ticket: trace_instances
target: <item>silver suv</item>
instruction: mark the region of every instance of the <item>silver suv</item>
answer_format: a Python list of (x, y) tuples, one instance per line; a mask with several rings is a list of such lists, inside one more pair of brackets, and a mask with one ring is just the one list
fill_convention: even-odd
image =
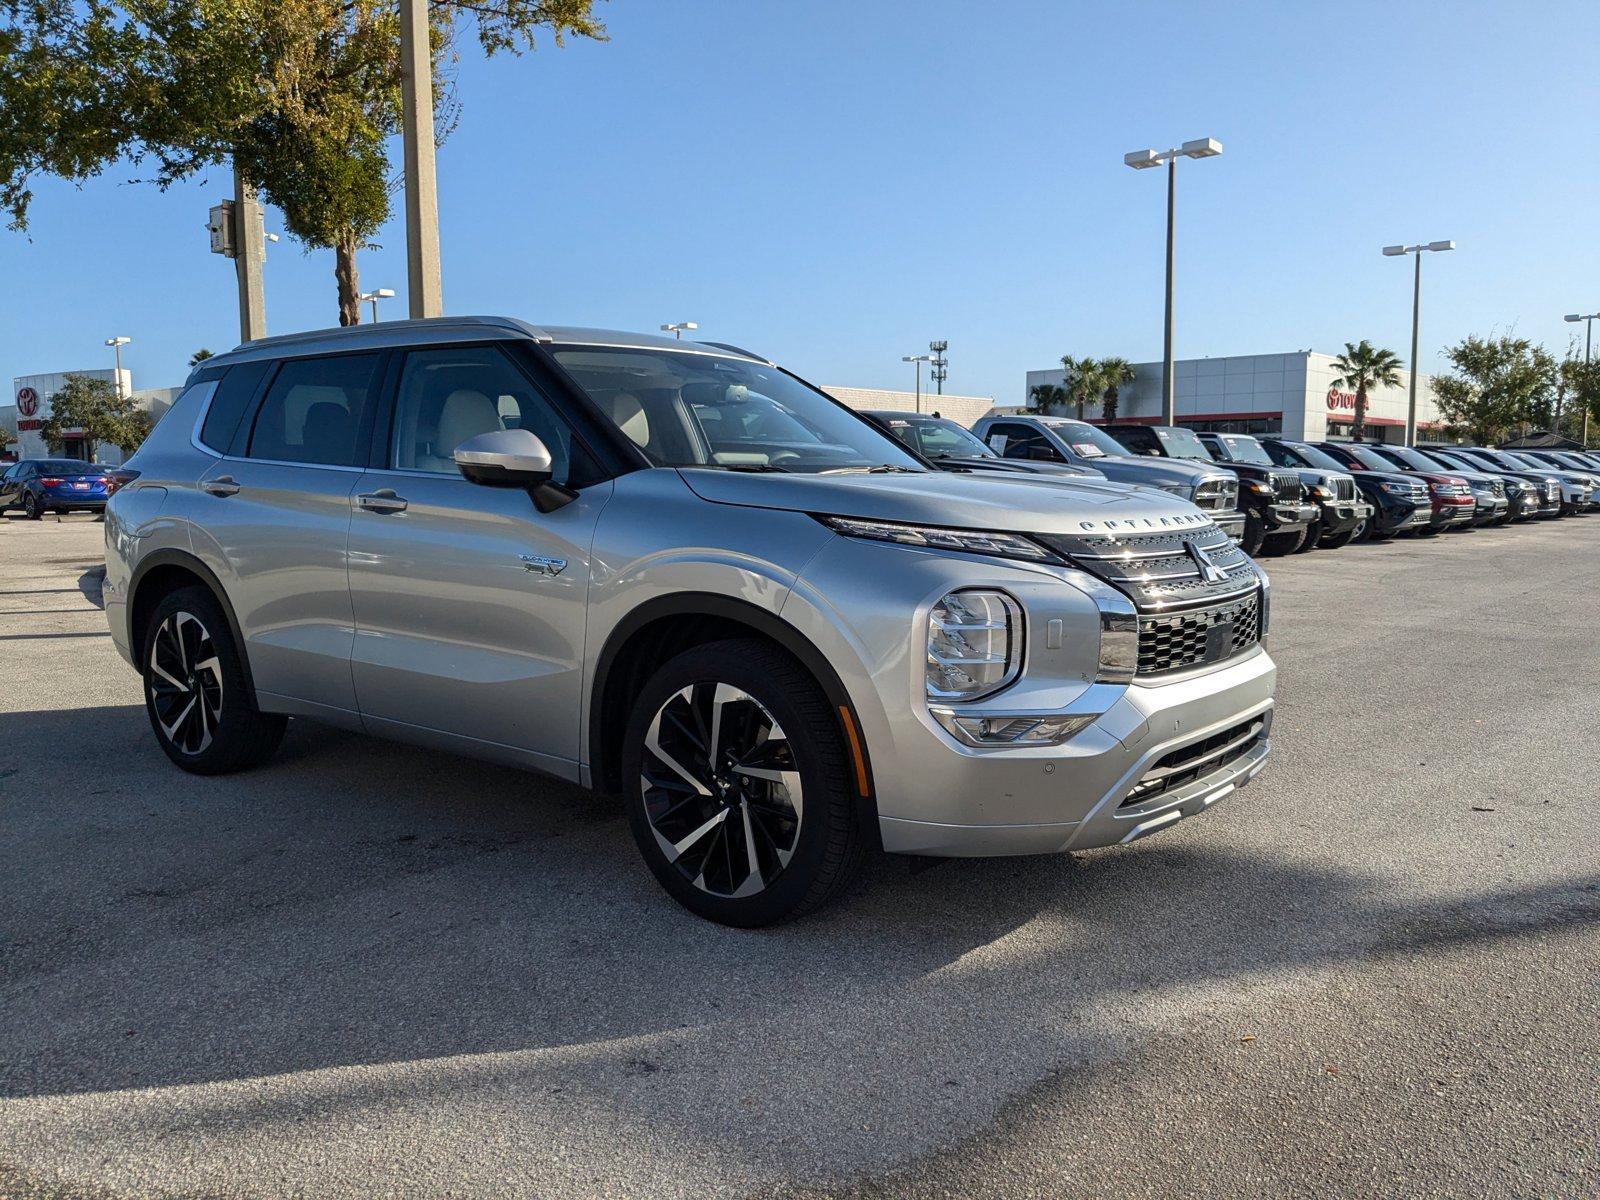
[(201, 775), (236, 770), (271, 756), (291, 715), (522, 766), (621, 795), (639, 849), (663, 888), (699, 915), (734, 925), (760, 925), (813, 909), (843, 888), (868, 850), (951, 856), (1052, 852), (1130, 842), (1207, 807), (1257, 774), (1267, 755), (1276, 667), (1260, 644), (1269, 616), (1265, 575), (1189, 502), (1153, 491), (1060, 481), (1034, 486), (927, 470), (891, 436), (767, 360), (732, 347), (478, 317), (395, 323), (256, 341), (204, 363), (128, 467), (107, 511), (107, 615), (118, 650), (143, 674), (149, 719), (160, 746), (178, 766)]

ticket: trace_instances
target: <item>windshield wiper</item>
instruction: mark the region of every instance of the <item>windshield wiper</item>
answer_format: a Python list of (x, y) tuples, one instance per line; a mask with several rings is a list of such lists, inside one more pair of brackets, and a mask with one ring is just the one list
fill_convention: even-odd
[(868, 469), (867, 473), (923, 473), (912, 468), (889, 464), (882, 464)]
[(772, 464), (716, 464), (722, 469), (735, 472), (756, 473), (790, 473), (789, 469), (780, 465)]

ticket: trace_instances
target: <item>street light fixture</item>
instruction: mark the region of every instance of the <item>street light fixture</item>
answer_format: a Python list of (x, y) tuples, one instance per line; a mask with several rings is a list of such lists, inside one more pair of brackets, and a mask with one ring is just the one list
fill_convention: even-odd
[(1413, 320), (1411, 349), (1408, 410), (1405, 434), (1405, 445), (1414, 445), (1416, 435), (1418, 362), (1419, 346), (1420, 281), (1421, 253), (1449, 251), (1457, 247), (1452, 239), (1408, 246), (1400, 245), (1385, 246), (1381, 249), (1384, 256), (1395, 257), (1411, 254), (1416, 255), (1414, 285)]
[(683, 331), (696, 331), (698, 327), (697, 323), (689, 321), (675, 323), (663, 324), (659, 327), (662, 331), (674, 333), (676, 339), (681, 340)]
[(920, 395), (921, 363), (933, 361), (932, 356), (928, 354), (912, 356), (903, 356), (901, 361), (915, 364), (916, 384), (916, 396), (915, 411), (920, 414), (921, 410)]
[(1124, 164), (1138, 171), (1164, 165), (1168, 167), (1163, 389), (1163, 424), (1175, 425), (1175, 373), (1173, 349), (1173, 276), (1174, 254), (1175, 168), (1179, 156), (1197, 159), (1219, 156), (1222, 152), (1222, 144), (1214, 138), (1206, 137), (1188, 141), (1176, 148), (1162, 152), (1151, 149), (1133, 151), (1124, 156)]
[[(1584, 322), (1586, 326), (1585, 349), (1585, 365), (1590, 364), (1591, 358), (1593, 321), (1600, 318), (1600, 312), (1588, 314), (1569, 314), (1564, 317), (1565, 322), (1571, 323)], [(1586, 448), (1588, 444), (1589, 430), (1589, 408), (1586, 403), (1583, 410), (1582, 440)]]
[(392, 298), (396, 295), (394, 289), (380, 288), (370, 292), (358, 294), (357, 300), (358, 304), (362, 302), (370, 302), (372, 319), (373, 323), (377, 323), (379, 319), (378, 312), (378, 300)]
[(130, 343), (132, 339), (126, 336), (117, 336), (106, 340), (104, 344), (113, 348), (115, 357), (115, 373), (117, 394), (119, 399), (124, 397), (122, 377), (122, 369), (120, 353), (122, 346)]

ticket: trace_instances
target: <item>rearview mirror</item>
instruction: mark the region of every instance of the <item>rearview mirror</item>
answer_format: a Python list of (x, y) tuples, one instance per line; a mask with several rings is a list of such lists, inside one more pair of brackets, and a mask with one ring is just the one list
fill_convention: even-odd
[(455, 448), (453, 458), (462, 476), (470, 482), (484, 486), (521, 488), (528, 490), (540, 512), (550, 512), (575, 499), (577, 494), (552, 481), (552, 460), (549, 450), (538, 436), (526, 429), (492, 430), (468, 439)]

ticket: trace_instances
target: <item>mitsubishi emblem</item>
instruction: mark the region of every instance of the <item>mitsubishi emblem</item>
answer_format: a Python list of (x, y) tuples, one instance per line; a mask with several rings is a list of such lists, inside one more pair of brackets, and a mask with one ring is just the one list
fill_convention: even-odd
[(1227, 572), (1216, 564), (1207, 551), (1194, 541), (1190, 541), (1185, 544), (1189, 554), (1196, 564), (1204, 581), (1210, 583), (1225, 581), (1228, 577)]

